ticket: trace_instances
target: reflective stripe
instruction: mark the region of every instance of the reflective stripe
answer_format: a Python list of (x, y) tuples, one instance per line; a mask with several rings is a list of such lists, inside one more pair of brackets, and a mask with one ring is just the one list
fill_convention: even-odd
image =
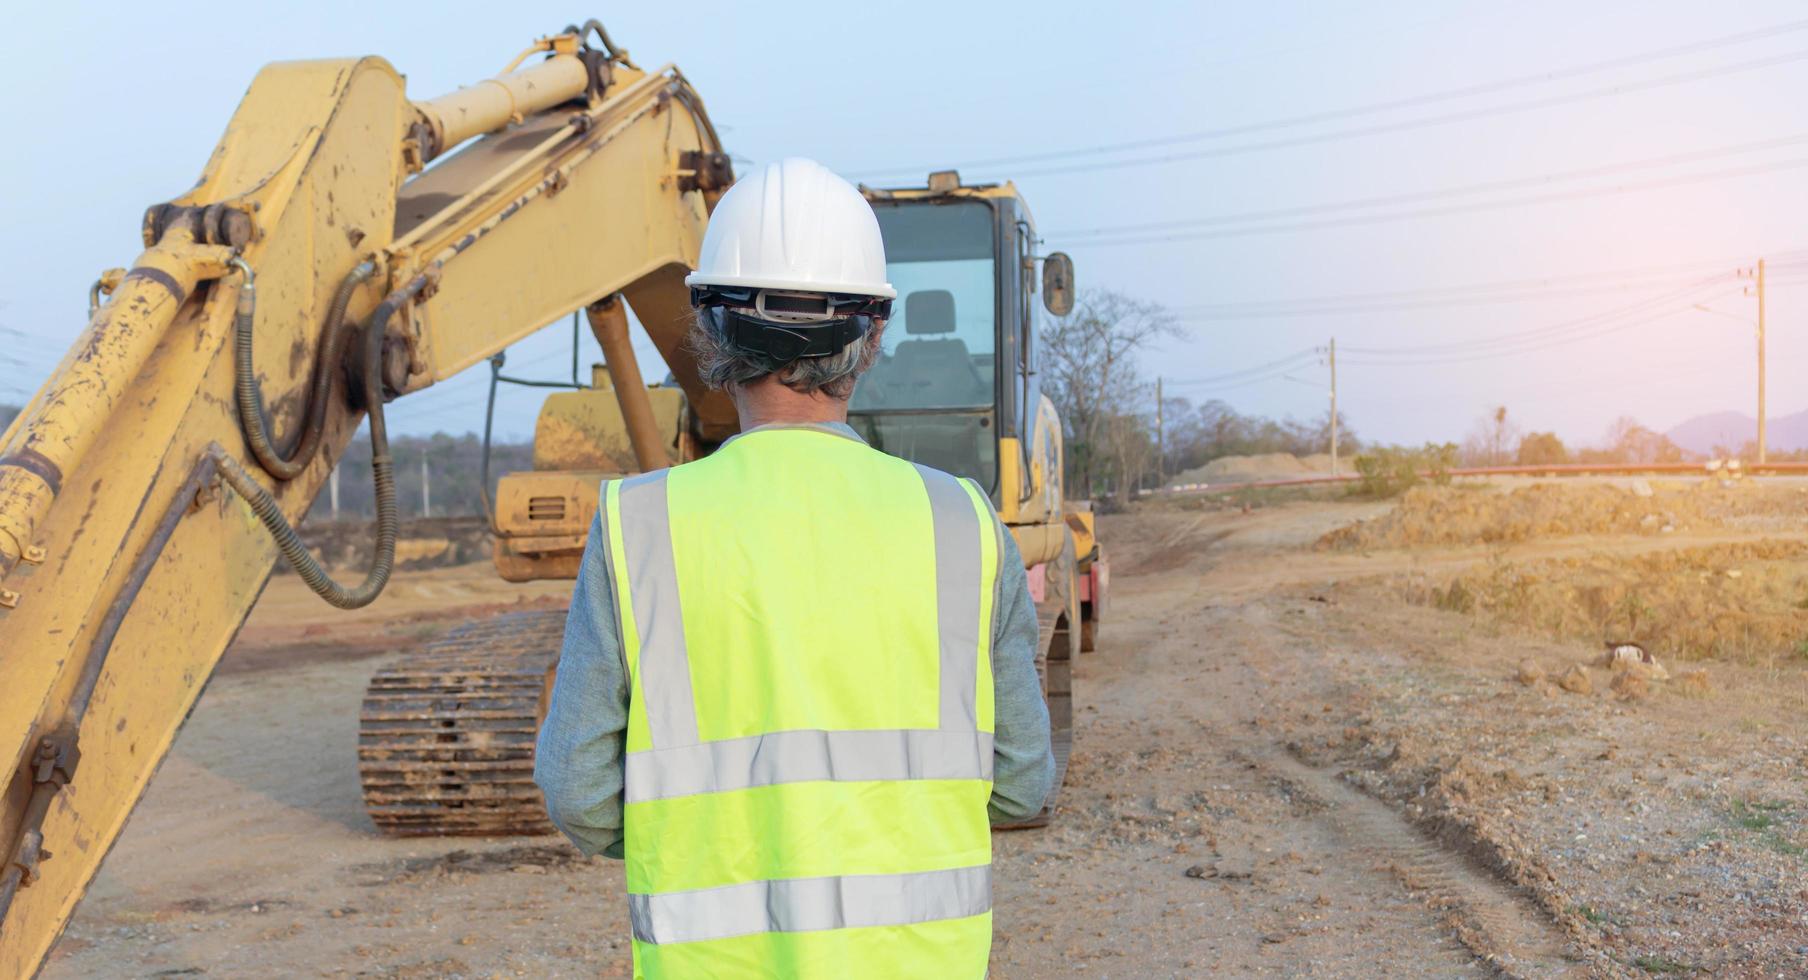
[(828, 731), (796, 730), (627, 754), (624, 793), (628, 803), (797, 782), (960, 779), (991, 780), (993, 770), (993, 734), (975, 731), (895, 730)]
[(646, 701), (645, 715), (654, 747), (694, 745), (699, 739), (668, 515), (666, 469), (622, 480), (618, 496), (623, 550), (631, 588), (630, 599), (639, 641), (639, 688)]
[[(629, 634), (625, 632), (620, 597), (625, 586), (616, 580), (619, 576), (611, 529), (614, 523), (608, 511), (615, 505), (610, 496), (610, 481), (604, 481), (599, 493), (600, 506), (596, 518), (596, 538), (600, 551), (602, 567), (607, 570), (614, 594), (609, 604), (611, 617), (619, 640), (618, 653), (625, 671), (629, 672)], [(637, 651), (638, 637), (634, 639)]]
[(990, 864), (947, 870), (907, 874), (788, 879), (752, 882), (702, 890), (651, 895), (629, 894), (633, 938), (643, 943), (666, 944), (702, 941), (766, 932), (799, 932), (846, 928), (906, 925), (978, 915), (991, 909)]
[(975, 702), (980, 631), (981, 531), (972, 501), (955, 476), (915, 463), (928, 493), (932, 511), (937, 589), (937, 615), (940, 674), (940, 729), (970, 731), (979, 727)]

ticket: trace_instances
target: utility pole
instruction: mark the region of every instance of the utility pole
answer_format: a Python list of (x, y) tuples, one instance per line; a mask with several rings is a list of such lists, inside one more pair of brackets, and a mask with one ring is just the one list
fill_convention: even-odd
[(1767, 460), (1766, 377), (1765, 359), (1766, 327), (1765, 262), (1762, 258), (1757, 261), (1756, 281), (1757, 285), (1757, 463), (1762, 466)]
[(430, 517), (430, 474), (426, 449), (424, 446), (421, 461), (422, 509), (422, 517)]
[(1156, 384), (1157, 446), (1157, 459), (1156, 464), (1157, 478), (1157, 490), (1165, 486), (1165, 426), (1164, 419), (1162, 378), (1158, 376)]
[(340, 473), (339, 468), (336, 464), (330, 472), (329, 485), (330, 508), (331, 518), (337, 521), (340, 511)]
[(1335, 338), (1331, 337), (1329, 345), (1330, 397), (1330, 448), (1332, 477), (1339, 474), (1338, 450), (1339, 435)]

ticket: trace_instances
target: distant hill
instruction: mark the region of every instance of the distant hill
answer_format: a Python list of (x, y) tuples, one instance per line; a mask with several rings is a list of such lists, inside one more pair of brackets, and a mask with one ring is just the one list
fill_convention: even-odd
[[(1740, 412), (1726, 411), (1697, 416), (1683, 422), (1664, 433), (1672, 442), (1687, 451), (1704, 455), (1712, 453), (1716, 446), (1735, 450), (1756, 439), (1756, 422), (1753, 417)], [(1788, 415), (1771, 417), (1768, 422), (1767, 440), (1769, 448), (1784, 451), (1808, 449), (1808, 410)]]

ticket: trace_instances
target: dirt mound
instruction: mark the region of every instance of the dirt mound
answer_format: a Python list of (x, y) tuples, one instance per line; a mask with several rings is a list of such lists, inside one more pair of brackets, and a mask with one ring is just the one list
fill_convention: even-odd
[(1303, 460), (1289, 453), (1270, 453), (1266, 454), (1221, 457), (1172, 477), (1169, 481), (1171, 485), (1236, 483), (1309, 476), (1317, 472), (1329, 472), (1329, 455), (1314, 455)]
[(1405, 591), (1408, 600), (1562, 638), (1592, 643), (1637, 642), (1659, 659), (1725, 658), (1760, 663), (1802, 657), (1808, 648), (1808, 543), (1797, 541), (1761, 541), (1624, 556), (1598, 555), (1527, 562), (1495, 561), (1440, 582), (1409, 578)]
[[(406, 520), (401, 525), (396, 546), (396, 567), (405, 570), (446, 567), (487, 560), (491, 553), (491, 540), (486, 520), (481, 515)], [(373, 525), (368, 521), (315, 522), (300, 528), (300, 535), (311, 553), (331, 569), (367, 568), (373, 559), (375, 537)]]
[(1393, 510), (1379, 517), (1334, 530), (1317, 541), (1320, 549), (1379, 549), (1516, 542), (1534, 539), (1589, 534), (1656, 535), (1692, 528), (1711, 527), (1717, 524), (1707, 499), (1721, 491), (1708, 483), (1696, 488), (1650, 490), (1648, 495), (1609, 485), (1537, 484), (1502, 493), (1475, 486), (1419, 486), (1408, 491)]

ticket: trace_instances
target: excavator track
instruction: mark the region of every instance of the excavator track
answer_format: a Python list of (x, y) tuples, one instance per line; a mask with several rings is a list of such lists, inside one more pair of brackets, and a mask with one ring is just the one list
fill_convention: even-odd
[(502, 836), (552, 833), (541, 794), (532, 779), (535, 736), (546, 710), (566, 616), (561, 610), (514, 613), (465, 625), (375, 675), (369, 684), (361, 712), (359, 768), (366, 808), (379, 830), (395, 836)]

